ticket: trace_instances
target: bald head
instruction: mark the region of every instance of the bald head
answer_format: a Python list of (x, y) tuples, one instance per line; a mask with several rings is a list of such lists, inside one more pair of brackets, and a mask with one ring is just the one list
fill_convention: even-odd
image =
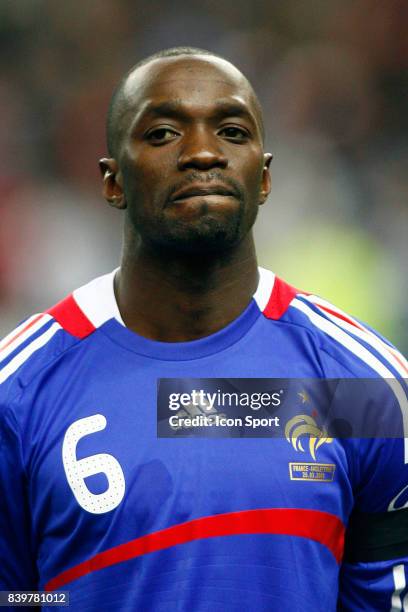
[(223, 80), (233, 80), (238, 83), (243, 94), (252, 105), (262, 140), (264, 140), (264, 129), (261, 106), (255, 93), (247, 78), (231, 63), (218, 55), (206, 50), (190, 47), (177, 47), (161, 51), (140, 61), (127, 72), (114, 91), (110, 103), (107, 118), (107, 143), (109, 155), (114, 158), (118, 157), (123, 137), (127, 130), (132, 117), (140, 111), (144, 101), (148, 95), (149, 87), (158, 79), (163, 79), (167, 67), (176, 63), (181, 64), (180, 68), (184, 69), (187, 73), (199, 74), (201, 69), (201, 76), (212, 74), (212, 78)]

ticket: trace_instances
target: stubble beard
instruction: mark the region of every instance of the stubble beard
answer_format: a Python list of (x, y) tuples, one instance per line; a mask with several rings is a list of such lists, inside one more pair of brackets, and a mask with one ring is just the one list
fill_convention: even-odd
[(151, 248), (163, 253), (174, 254), (214, 255), (224, 253), (236, 247), (251, 229), (255, 221), (257, 213), (257, 208), (249, 219), (245, 214), (245, 203), (239, 199), (239, 204), (235, 211), (220, 216), (211, 212), (205, 204), (201, 209), (199, 218), (189, 219), (177, 218), (163, 209), (161, 215), (152, 222), (145, 219), (131, 218), (134, 231), (138, 234), (140, 240)]

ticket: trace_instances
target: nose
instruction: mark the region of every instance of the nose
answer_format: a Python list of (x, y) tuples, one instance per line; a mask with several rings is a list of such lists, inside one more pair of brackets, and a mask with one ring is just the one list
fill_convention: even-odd
[(193, 168), (205, 170), (215, 167), (225, 168), (228, 164), (227, 158), (220, 148), (215, 135), (209, 134), (205, 128), (193, 130), (185, 139), (178, 160), (178, 170)]

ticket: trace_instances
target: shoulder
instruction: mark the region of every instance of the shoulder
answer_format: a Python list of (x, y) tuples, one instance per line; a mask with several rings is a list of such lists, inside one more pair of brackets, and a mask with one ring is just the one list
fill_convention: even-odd
[(72, 292), (59, 302), (43, 312), (34, 314), (22, 322), (4, 338), (0, 342), (0, 395), (9, 394), (24, 387), (44, 368), (54, 363), (62, 354), (86, 340), (107, 320), (116, 315), (113, 301), (113, 281), (114, 271), (96, 279)]
[(328, 301), (320, 297), (294, 287), (269, 271), (261, 268), (259, 286), (254, 298), (263, 314), (266, 318), (298, 330), (299, 336), (306, 337), (319, 353), (324, 372), (327, 377), (366, 377), (403, 378), (408, 376), (408, 364), (402, 354), (387, 340), (369, 326)]

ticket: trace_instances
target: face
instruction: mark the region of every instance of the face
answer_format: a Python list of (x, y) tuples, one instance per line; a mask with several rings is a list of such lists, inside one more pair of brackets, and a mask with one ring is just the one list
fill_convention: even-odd
[(248, 234), (256, 218), (259, 205), (265, 201), (270, 191), (270, 180), (268, 168), (272, 155), (263, 153), (261, 128), (256, 104), (251, 88), (241, 73), (226, 61), (204, 56), (183, 57), (156, 60), (136, 70), (128, 79), (125, 86), (125, 107), (121, 120), (125, 125), (117, 158), (101, 160), (105, 197), (114, 206), (126, 209), (126, 222), (146, 245), (182, 251), (204, 252), (225, 250), (237, 244)]

